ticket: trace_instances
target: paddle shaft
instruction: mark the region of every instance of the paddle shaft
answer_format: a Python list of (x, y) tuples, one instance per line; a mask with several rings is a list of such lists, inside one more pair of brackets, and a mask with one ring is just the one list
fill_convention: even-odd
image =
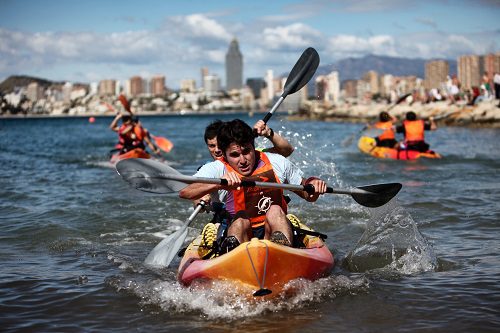
[[(304, 185), (299, 185), (276, 183), (263, 182), (247, 180), (243, 180), (240, 186), (248, 187), (273, 188), (294, 191), (304, 191), (310, 194), (314, 193), (314, 186), (310, 184)], [(182, 175), (178, 174), (170, 174), (166, 176), (172, 180), (183, 182), (189, 184), (197, 183), (212, 184), (216, 184), (224, 186), (228, 185), (227, 179), (215, 178), (206, 178)], [(341, 194), (366, 194), (373, 195), (374, 193), (360, 189), (340, 189), (329, 187), (327, 187), (326, 193)]]

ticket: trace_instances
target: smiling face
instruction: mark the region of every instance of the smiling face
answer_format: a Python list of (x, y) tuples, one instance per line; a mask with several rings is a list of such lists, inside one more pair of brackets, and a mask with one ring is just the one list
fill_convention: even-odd
[(244, 176), (250, 176), (254, 170), (255, 162), (255, 150), (252, 144), (248, 144), (241, 146), (235, 143), (231, 143), (225, 152), (225, 157), (229, 165), (235, 170)]
[(222, 152), (218, 147), (217, 141), (217, 137), (215, 137), (211, 139), (207, 139), (207, 147), (210, 153), (214, 160), (218, 159), (222, 157)]

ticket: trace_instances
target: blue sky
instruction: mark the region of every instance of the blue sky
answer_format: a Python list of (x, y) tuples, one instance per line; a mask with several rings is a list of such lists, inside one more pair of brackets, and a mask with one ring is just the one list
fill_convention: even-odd
[(59, 81), (94, 82), (104, 79), (125, 80), (137, 74), (147, 78), (159, 74), (166, 76), (167, 86), (178, 89), (181, 79), (188, 78), (199, 80), (201, 67), (208, 67), (210, 72), (217, 74), (225, 81), (224, 60), (231, 39), (237, 37), (244, 57), (244, 77), (263, 77), (268, 68), (279, 74), (289, 71), (304, 49), (311, 46), (318, 50), (322, 66), (347, 57), (359, 57), (370, 54), (429, 59), (441, 58), (454, 59), (463, 54), (482, 54), (500, 51), (500, 0), (439, 0), (427, 1), (365, 0), (270, 0), (266, 1), (190, 0), (169, 1), (151, 0), (134, 1), (84, 0), (0, 0), (0, 82), (11, 75), (30, 75)]

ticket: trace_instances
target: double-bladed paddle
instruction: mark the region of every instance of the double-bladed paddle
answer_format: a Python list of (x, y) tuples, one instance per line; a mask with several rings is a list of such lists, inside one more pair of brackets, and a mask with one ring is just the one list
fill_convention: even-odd
[[(148, 159), (128, 159), (117, 162), (116, 167), (118, 174), (135, 188), (142, 191), (163, 194), (178, 192), (188, 184), (195, 183), (201, 183), (227, 185), (227, 181), (223, 179), (209, 178), (201, 178), (184, 175), (164, 163)], [(400, 190), (402, 186), (400, 183), (387, 183), (385, 184), (368, 185), (350, 189), (327, 188), (327, 193), (338, 194), (350, 194), (356, 202), (367, 207), (379, 207), (390, 201)], [(145, 264), (160, 266), (168, 266), (179, 250), (187, 237), (187, 228), (202, 207), (198, 206), (195, 211), (180, 229), (160, 242), (152, 251), (145, 260)], [(276, 188), (297, 191), (305, 191), (312, 194), (315, 188), (311, 185), (297, 185), (243, 180), (241, 185), (246, 187)]]
[(314, 48), (308, 47), (302, 54), (292, 69), (285, 83), (284, 90), (280, 97), (263, 119), (264, 123), (267, 123), (275, 111), (289, 94), (293, 94), (302, 88), (313, 76), (319, 64), (320, 60), (318, 53)]
[[(161, 194), (173, 193), (179, 191), (188, 184), (198, 183), (211, 184), (227, 185), (227, 180), (220, 178), (203, 178), (184, 175), (167, 165), (157, 161), (146, 159), (127, 159), (118, 162), (116, 166), (117, 172), (128, 182), (135, 188), (142, 191)], [(385, 183), (379, 184), (367, 185), (349, 189), (327, 187), (326, 193), (351, 195), (356, 202), (364, 206), (373, 208), (381, 206), (387, 203), (399, 192), (402, 187), (401, 183)], [(314, 193), (314, 188), (311, 184), (305, 185), (299, 185), (243, 180), (240, 186), (247, 187), (271, 188), (295, 191), (305, 191), (309, 193)]]

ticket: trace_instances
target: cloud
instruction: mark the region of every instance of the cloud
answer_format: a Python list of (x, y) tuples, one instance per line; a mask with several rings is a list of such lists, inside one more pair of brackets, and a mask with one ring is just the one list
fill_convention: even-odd
[(355, 56), (360, 56), (368, 54), (374, 54), (394, 56), (398, 55), (395, 48), (396, 42), (394, 37), (386, 35), (378, 35), (365, 38), (352, 35), (337, 35), (329, 39), (327, 51), (332, 54), (337, 58), (341, 58)]
[(438, 27), (437, 23), (433, 20), (425, 18), (416, 18), (415, 21), (422, 24), (423, 25), (428, 26), (434, 29), (438, 29)]
[(272, 50), (283, 49), (295, 49), (302, 48), (317, 44), (317, 42), (321, 37), (321, 33), (318, 31), (302, 23), (295, 23), (290, 25), (265, 28), (262, 32), (262, 46)]
[(227, 42), (231, 40), (232, 36), (225, 28), (225, 27), (216, 21), (202, 14), (191, 14), (193, 15), (171, 17), (167, 20), (168, 22), (167, 27), (178, 34), (191, 39), (200, 39), (217, 40)]

